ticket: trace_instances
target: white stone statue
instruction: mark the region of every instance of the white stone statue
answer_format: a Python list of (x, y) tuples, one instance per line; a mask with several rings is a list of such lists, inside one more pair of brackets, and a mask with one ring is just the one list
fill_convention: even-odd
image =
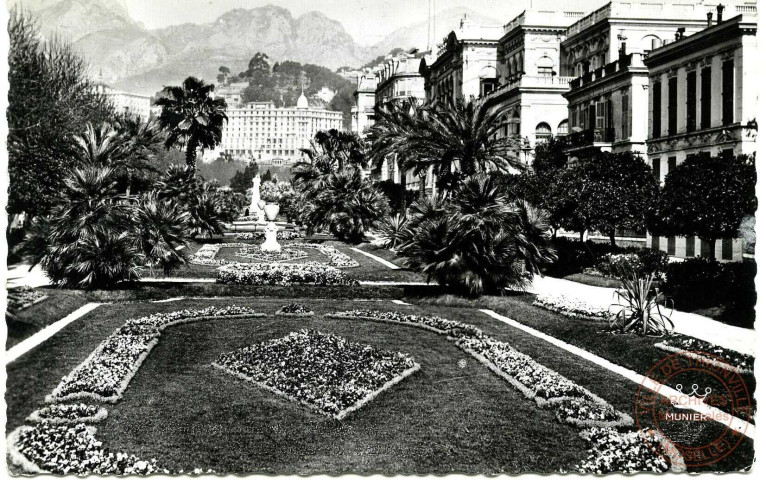
[(261, 181), (260, 176), (256, 174), (253, 179), (252, 196), (251, 203), (249, 209), (251, 216), (257, 216), (259, 223), (265, 223), (264, 215), (264, 211), (260, 204), (261, 203), (260, 192), (260, 185)]

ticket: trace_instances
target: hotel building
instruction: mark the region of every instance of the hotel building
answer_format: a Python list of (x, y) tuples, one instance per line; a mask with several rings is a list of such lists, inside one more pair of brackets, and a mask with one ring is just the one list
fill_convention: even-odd
[(366, 135), (366, 129), (374, 123), (375, 92), (377, 85), (377, 79), (375, 75), (370, 73), (359, 74), (356, 80), (357, 86), (354, 92), (354, 104), (351, 108), (351, 131), (363, 137)]
[(523, 140), (525, 160), (530, 163), (532, 149), (536, 143), (546, 141), (554, 135), (564, 135), (568, 133), (568, 119), (567, 100), (561, 95), (568, 90), (571, 77), (561, 75), (559, 48), (567, 27), (574, 19), (582, 16), (582, 12), (570, 11), (556, 12), (540, 11), (528, 9), (503, 26), (503, 34), (498, 43), (496, 62), (499, 82), (495, 89), (485, 88), (478, 102), (483, 109), (504, 112), (503, 120), (505, 124), (501, 134), (508, 136), (518, 136)]
[(96, 90), (104, 95), (109, 99), (117, 113), (138, 116), (147, 121), (152, 116), (151, 105), (151, 97), (134, 93), (116, 90), (101, 83)]
[(220, 150), (238, 159), (269, 162), (275, 165), (290, 164), (305, 158), (300, 148), (308, 148), (315, 134), (320, 130), (343, 129), (343, 113), (309, 107), (306, 97), (302, 93), (295, 107), (276, 107), (270, 102), (251, 102), (227, 108), (228, 121), (224, 128)]
[[(666, 174), (691, 154), (722, 155), (754, 154), (756, 136), (755, 121), (759, 86), (755, 71), (746, 69), (745, 65), (755, 65), (760, 61), (756, 46), (757, 12), (754, 4), (746, 5), (727, 6), (739, 14), (724, 22), (724, 5), (717, 7), (715, 23), (709, 16), (709, 26), (696, 34), (680, 36), (674, 41), (649, 52), (645, 59), (649, 77), (647, 154), (656, 178), (661, 182)], [(670, 238), (649, 236), (651, 248), (661, 249), (676, 257), (708, 256), (710, 247), (698, 238)], [(740, 239), (725, 239), (715, 245), (717, 259), (725, 260), (742, 260), (742, 243)]]

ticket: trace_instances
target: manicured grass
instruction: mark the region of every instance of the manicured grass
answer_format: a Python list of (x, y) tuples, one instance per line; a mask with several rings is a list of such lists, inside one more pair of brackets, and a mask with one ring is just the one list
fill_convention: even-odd
[(377, 256), (394, 264), (403, 268), (407, 268), (405, 258), (400, 256), (395, 252), (385, 248), (379, 247), (370, 243), (362, 243), (354, 247)]
[(621, 288), (622, 284), (620, 280), (612, 278), (596, 276), (583, 273), (577, 273), (563, 277), (564, 279), (592, 286), (610, 288)]
[[(211, 468), (222, 473), (266, 472), (271, 473), (447, 473), (451, 472), (488, 473), (534, 471), (551, 472), (572, 466), (583, 458), (588, 445), (577, 436), (577, 430), (555, 421), (553, 412), (542, 410), (476, 361), (461, 352), (445, 337), (413, 328), (362, 321), (326, 319), (320, 316), (296, 319), (272, 316), (284, 300), (213, 299), (192, 301), (104, 306), (69, 326), (44, 345), (10, 365), (8, 372), (8, 431), (16, 427), (76, 364), (86, 357), (109, 333), (128, 318), (156, 312), (230, 304), (258, 306), (269, 317), (205, 321), (168, 328), (131, 383), (122, 402), (108, 407), (109, 417), (99, 428), (98, 435), (110, 448), (157, 460), (171, 469)], [(210, 365), (219, 355), (254, 343), (283, 336), (301, 328), (312, 328), (373, 346), (409, 353), (423, 368), (339, 423), (296, 404), (224, 373)], [(407, 309), (388, 302), (299, 300), (320, 315), (334, 310), (358, 308)]]
[[(469, 318), (459, 318), (467, 313), (466, 307), (491, 309), (505, 316), (641, 374), (646, 373), (669, 354), (653, 347), (658, 338), (641, 337), (634, 335), (616, 335), (605, 332), (605, 323), (567, 317), (533, 306), (534, 295), (519, 295), (503, 297), (483, 297), (477, 300), (470, 300), (449, 296), (413, 299), (407, 300), (421, 305), (448, 318), (476, 324), (487, 332), (511, 343), (521, 351), (531, 356), (541, 363), (587, 387), (619, 409), (633, 415), (635, 408), (635, 396), (638, 390), (638, 385), (557, 348), (522, 331), (502, 324), (479, 312), (471, 313)], [(746, 438), (734, 453), (709, 469), (721, 468), (727, 470), (744, 468), (752, 463), (752, 441)], [(752, 395), (756, 388), (754, 375), (742, 375), (750, 393), (753, 411), (756, 405)], [(722, 426), (707, 424), (703, 432), (707, 437), (722, 432)], [(709, 382), (709, 378), (700, 376), (700, 382)]]
[(89, 302), (88, 297), (84, 292), (69, 290), (60, 290), (53, 288), (42, 288), (37, 289), (49, 297), (16, 313), (10, 318), (6, 316), (7, 333), (6, 349), (10, 348), (49, 325), (57, 321)]
[[(403, 306), (380, 300), (259, 299), (245, 298), (191, 300), (162, 303), (137, 303), (102, 306), (8, 367), (8, 432), (20, 424), (65, 375), (126, 319), (163, 311), (231, 304), (255, 307), (269, 315), (264, 318), (211, 320), (177, 326), (167, 329), (118, 404), (107, 406), (110, 415), (97, 434), (110, 448), (158, 460), (171, 469), (211, 468), (222, 473), (266, 472), (271, 473), (446, 473), (453, 472), (482, 473), (532, 471), (547, 472), (569, 467), (583, 459), (587, 444), (576, 436), (579, 430), (557, 422), (552, 411), (539, 409), (515, 389), (455, 347), (446, 337), (410, 327), (359, 320), (334, 320), (320, 316), (331, 311), (363, 308), (435, 315), (475, 325), (600, 396), (620, 410), (633, 415), (637, 386), (632, 382), (475, 310), (486, 307), (642, 373), (666, 355), (652, 347), (654, 340), (630, 336), (608, 336), (595, 330), (597, 323), (570, 319), (533, 307), (527, 297), (489, 297), (476, 301), (442, 298), (412, 300), (419, 305)], [(340, 422), (322, 417), (299, 405), (224, 374), (210, 365), (220, 354), (310, 327), (379, 348), (407, 352), (423, 369)], [(752, 442), (746, 438), (735, 452), (710, 470), (746, 469), (753, 461)], [(312, 318), (279, 318), (272, 314), (288, 301), (299, 301), (318, 313)], [(713, 438), (724, 427), (709, 423), (693, 434)]]

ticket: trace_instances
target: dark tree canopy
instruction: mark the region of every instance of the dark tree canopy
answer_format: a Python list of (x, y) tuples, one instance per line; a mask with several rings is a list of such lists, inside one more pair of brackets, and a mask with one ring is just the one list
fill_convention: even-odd
[(88, 78), (88, 65), (74, 52), (69, 44), (56, 40), (43, 43), (37, 27), (28, 16), (14, 9), (11, 13), (8, 30), (10, 40), (8, 61), (9, 67), (9, 82), (7, 118), (8, 124), (8, 145), (10, 186), (7, 212), (12, 214), (25, 212), (32, 216), (46, 212), (53, 206), (69, 170), (74, 166), (74, 143), (70, 140), (82, 130), (87, 123), (99, 124), (113, 120), (113, 110), (107, 98), (96, 91), (96, 86)]
[(258, 173), (259, 169), (256, 162), (250, 162), (245, 166), (244, 170), (238, 170), (234, 175), (230, 182), (230, 186), (233, 191), (244, 194), (246, 193), (248, 189), (252, 187), (252, 181)]
[(710, 244), (711, 258), (715, 255), (715, 243), (717, 239), (736, 237), (744, 217), (755, 213), (757, 205), (755, 192), (756, 174), (754, 157), (741, 156), (734, 158), (722, 155), (715, 157), (692, 155), (667, 175), (662, 189), (656, 224), (652, 229), (655, 233), (667, 235), (697, 236)]

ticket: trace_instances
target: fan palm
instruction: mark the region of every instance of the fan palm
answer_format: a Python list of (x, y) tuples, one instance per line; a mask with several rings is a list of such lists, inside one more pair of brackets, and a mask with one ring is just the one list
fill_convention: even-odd
[(202, 191), (190, 197), (188, 206), (189, 218), (188, 224), (192, 235), (196, 237), (201, 236), (211, 237), (214, 235), (223, 234), (225, 213), (220, 198), (215, 195), (205, 191)]
[(383, 160), (396, 153), (401, 160), (401, 167), (405, 170), (412, 170), (414, 174), (423, 174), (432, 169), (436, 177), (436, 185), (441, 189), (451, 191), (458, 187), (461, 180), (477, 173), (493, 171), (511, 172), (524, 170), (526, 166), (518, 155), (519, 148), (518, 139), (499, 134), (504, 125), (501, 119), (501, 112), (491, 112), (481, 108), (472, 101), (460, 101), (421, 108), (411, 103), (379, 108), (376, 112), (380, 120), (369, 130), (372, 140), (371, 155), (374, 165), (379, 169)]
[(186, 264), (185, 248), (187, 243), (184, 238), (188, 230), (189, 213), (181, 211), (174, 202), (160, 200), (155, 191), (142, 197), (139, 202), (137, 212), (137, 220), (138, 234), (142, 251), (150, 268), (160, 267), (166, 275), (179, 266)]
[(163, 89), (160, 97), (156, 100), (155, 104), (163, 108), (159, 118), (159, 124), (168, 131), (165, 145), (168, 149), (176, 145), (180, 145), (185, 148), (186, 164), (192, 171), (196, 170), (197, 148), (215, 148), (221, 141), (224, 121), (228, 120), (225, 111), (227, 106), (225, 100), (211, 97), (215, 86), (193, 77), (188, 77), (181, 86), (168, 86)]
[(145, 120), (138, 116), (125, 115), (117, 120), (117, 129), (125, 144), (125, 155), (116, 166), (125, 170), (127, 177), (126, 195), (130, 195), (132, 186), (134, 173), (149, 172), (157, 172), (151, 162), (162, 147), (164, 140), (164, 134), (157, 120)]
[(507, 287), (521, 289), (527, 286), (532, 273), (539, 273), (540, 266), (555, 258), (548, 246), (547, 229), (544, 216), (527, 205), (516, 203), (507, 197), (494, 176), (476, 175), (463, 182), (450, 200), (440, 198), (419, 200), (411, 209), (411, 218), (399, 251), (414, 269), (461, 294), (475, 296), (486, 292), (501, 291)]

